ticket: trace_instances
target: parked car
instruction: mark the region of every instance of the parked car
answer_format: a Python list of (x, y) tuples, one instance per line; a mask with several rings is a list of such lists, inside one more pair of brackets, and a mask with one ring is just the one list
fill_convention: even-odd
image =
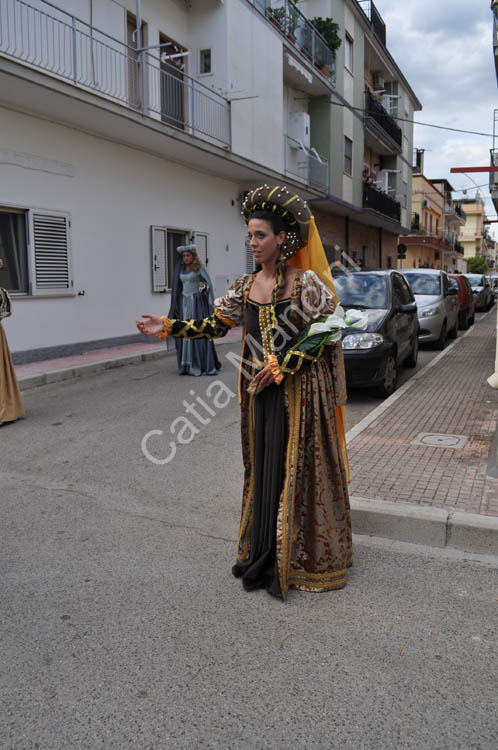
[(343, 330), (343, 345), (347, 382), (349, 386), (371, 388), (374, 394), (382, 398), (389, 396), (396, 388), (398, 367), (403, 364), (409, 367), (416, 367), (418, 354), (418, 324), (415, 300), (403, 275), (395, 270), (384, 270), (341, 274), (333, 277), (340, 303), (345, 309), (356, 308), (368, 310), (368, 326), (365, 332), (348, 329)]
[(493, 295), (495, 299), (495, 301), (498, 296), (498, 276), (496, 275), (491, 275), (493, 276), (488, 276), (486, 277), (488, 280), (490, 284)]
[(474, 295), (476, 311), (485, 311), (490, 310), (494, 303), (494, 297), (488, 279), (483, 274), (476, 274), (469, 273), (465, 274), (469, 281)]
[(475, 302), (473, 292), (469, 281), (465, 275), (461, 274), (449, 274), (450, 283), (457, 289), (458, 293), (459, 308), (458, 317), (458, 327), (462, 330), (467, 330), (469, 326), (473, 324), (475, 320)]
[(404, 275), (410, 286), (416, 300), (420, 327), (419, 338), (420, 343), (433, 343), (439, 349), (444, 349), (448, 337), (456, 339), (458, 328), (458, 292), (450, 283), (448, 276), (445, 271), (433, 269), (416, 269), (403, 271)]

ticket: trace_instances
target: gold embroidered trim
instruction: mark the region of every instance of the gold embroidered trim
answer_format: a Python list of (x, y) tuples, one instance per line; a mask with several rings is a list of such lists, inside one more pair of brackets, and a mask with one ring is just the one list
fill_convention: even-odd
[(271, 354), (268, 359), (268, 364), (270, 367), (273, 377), (275, 383), (280, 384), (284, 377), (281, 371), (275, 354)]
[(172, 323), (169, 318), (165, 316), (161, 316), (161, 320), (163, 324), (163, 330), (155, 335), (160, 340), (167, 338), (171, 333)]
[(289, 422), (289, 434), (286, 451), (286, 464), (285, 481), (279, 505), (277, 520), (277, 562), (282, 595), (284, 601), (287, 596), (289, 585), (289, 575), (291, 559), (291, 549), (293, 538), (293, 533), (296, 477), (295, 473), (301, 418), (301, 378), (293, 378), (286, 380), (287, 411)]
[(254, 485), (254, 398), (250, 397), (248, 406), (249, 410), (248, 430), (251, 470), (245, 506), (243, 509), (238, 540), (238, 552), (237, 559), (241, 562), (247, 559), (249, 552), (250, 539), (252, 527), (252, 509)]

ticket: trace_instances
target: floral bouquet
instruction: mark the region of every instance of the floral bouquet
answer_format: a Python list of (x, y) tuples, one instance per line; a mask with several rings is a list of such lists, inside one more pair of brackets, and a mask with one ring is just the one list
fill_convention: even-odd
[(354, 309), (350, 309), (345, 312), (341, 306), (337, 306), (333, 314), (321, 318), (306, 327), (296, 343), (295, 348), (303, 352), (313, 353), (318, 351), (323, 344), (331, 344), (341, 340), (341, 329), (349, 328), (365, 331), (368, 325), (368, 315), (366, 311)]

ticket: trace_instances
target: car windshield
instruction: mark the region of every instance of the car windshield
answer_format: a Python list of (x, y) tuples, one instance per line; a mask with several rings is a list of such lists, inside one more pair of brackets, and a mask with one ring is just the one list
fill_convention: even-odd
[(338, 296), (341, 305), (345, 306), (362, 307), (369, 309), (388, 309), (386, 279), (383, 275), (361, 272), (357, 273), (345, 274), (334, 277), (334, 282)]
[(408, 272), (402, 271), (410, 286), (412, 291), (416, 295), (439, 295), (441, 290), (440, 274), (427, 274), (412, 272)]
[(472, 288), (483, 286), (483, 277), (480, 275), (472, 274), (474, 275), (468, 274), (467, 273), (467, 277), (470, 283)]

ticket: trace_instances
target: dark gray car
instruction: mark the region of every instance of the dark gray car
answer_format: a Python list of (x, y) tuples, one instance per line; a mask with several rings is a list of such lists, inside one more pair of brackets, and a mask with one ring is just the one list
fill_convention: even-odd
[(490, 283), (485, 275), (479, 274), (468, 273), (465, 274), (471, 285), (474, 296), (476, 310), (481, 311), (489, 310), (493, 306), (494, 298)]

